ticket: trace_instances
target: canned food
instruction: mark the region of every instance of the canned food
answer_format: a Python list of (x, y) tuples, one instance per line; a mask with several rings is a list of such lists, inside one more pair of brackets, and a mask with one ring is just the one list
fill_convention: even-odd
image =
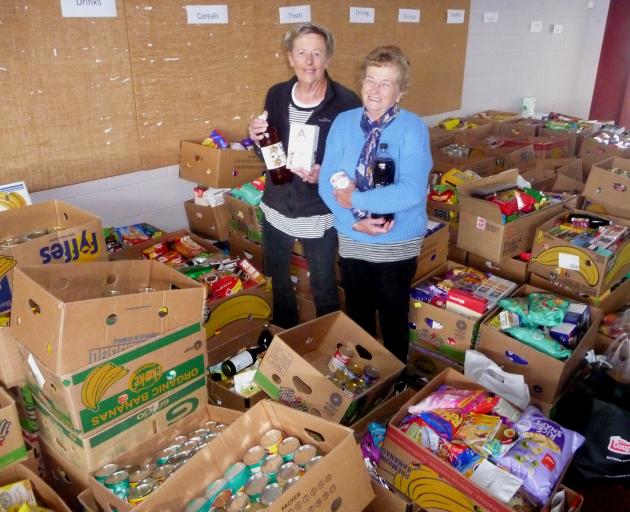
[(308, 461), (306, 463), (304, 466), (304, 470), (307, 471), (309, 470), (322, 460), (323, 457), (318, 455), (319, 456), (315, 456)]
[(190, 438), (184, 435), (178, 435), (173, 440), (175, 444), (181, 445), (187, 441)]
[(278, 448), (278, 454), (283, 457), (284, 462), (288, 462), (293, 460), (295, 452), (300, 446), (301, 444), (300, 440), (295, 437), (291, 436), (282, 440)]
[(225, 479), (222, 478), (215, 481), (206, 488), (205, 494), (205, 498), (213, 503), (214, 500), (222, 490), (226, 489), (228, 484)]
[(113, 493), (122, 498), (126, 499), (130, 487), (129, 482), (129, 476), (127, 472), (123, 470), (118, 470), (112, 474), (105, 480), (104, 484), (106, 488), (110, 489)]
[(363, 370), (363, 374), (361, 375), (361, 379), (367, 386), (371, 386), (380, 376), (379, 371), (372, 366), (366, 366)]
[(267, 475), (261, 473), (257, 473), (252, 475), (247, 482), (244, 489), (246, 493), (252, 502), (258, 502), (263, 489), (269, 484)]
[(121, 468), (129, 473), (137, 471), (141, 467), (137, 464), (127, 464), (129, 465), (125, 465)]
[(185, 512), (203, 512), (208, 510), (207, 503), (208, 500), (204, 498), (195, 498), (188, 503), (185, 508)]
[(153, 478), (159, 482), (161, 482), (168, 478), (175, 469), (175, 466), (171, 464), (166, 464), (164, 465), (158, 466), (155, 470), (151, 475)]
[(226, 508), (226, 512), (244, 512), (246, 508), (250, 503), (249, 496), (245, 493), (238, 493), (240, 494), (233, 495), (229, 503)]
[(355, 397), (360, 391), (360, 384), (356, 381), (352, 381), (346, 382), (342, 387), (342, 391), (347, 395), (350, 397)]
[(273, 455), (269, 455), (265, 460), (263, 464), (261, 469), (262, 473), (267, 475), (269, 479), (269, 483), (276, 483), (276, 474), (278, 470), (284, 463), (283, 457), (278, 454)]
[(361, 377), (363, 373), (363, 368), (357, 364), (352, 362), (348, 364), (344, 370), (350, 378), (351, 379), (357, 379)]
[(227, 505), (231, 499), (233, 494), (230, 489), (224, 489), (219, 492), (215, 499), (211, 502), (211, 510), (216, 511), (220, 509), (224, 509)]
[(136, 485), (145, 484), (152, 486), (154, 488), (158, 487), (160, 484), (156, 479), (151, 476), (149, 476), (143, 480)]
[(218, 434), (224, 431), (227, 427), (227, 425), (219, 423), (215, 427), (215, 432)]
[(24, 238), (20, 237), (10, 237), (12, 238), (7, 238), (0, 241), (0, 247), (9, 247), (17, 245), (22, 243), (26, 241)]
[(268, 454), (276, 454), (278, 450), (278, 447), (283, 438), (283, 432), (277, 429), (273, 429), (268, 431), (261, 437), (260, 441), (260, 445), (267, 450)]
[(314, 445), (305, 444), (298, 449), (295, 454), (294, 462), (301, 467), (304, 467), (308, 461), (317, 455), (317, 449)]
[(328, 364), (329, 369), (333, 372), (339, 370), (343, 370), (350, 362), (353, 356), (353, 352), (351, 348), (339, 343), (338, 347), (331, 357)]
[(155, 464), (147, 464), (142, 466), (138, 466), (134, 469), (128, 471), (129, 475), (129, 479), (131, 487), (134, 487), (144, 480), (146, 480), (152, 473), (155, 469)]
[(206, 428), (200, 428), (188, 434), (187, 438), (189, 440), (196, 437), (202, 438), (213, 432), (214, 432), (214, 430)]
[(245, 454), (243, 458), (243, 462), (247, 467), (249, 471), (253, 474), (261, 472), (261, 467), (264, 459), (266, 455), (266, 449), (259, 445), (257, 445), (250, 448)]
[(204, 422), (203, 427), (204, 428), (210, 431), (215, 431), (217, 424), (217, 422), (209, 420), (209, 421)]
[(276, 474), (276, 479), (278, 484), (283, 485), (292, 478), (301, 476), (301, 468), (294, 462), (287, 462), (280, 467)]
[(146, 500), (153, 491), (154, 487), (145, 483), (143, 483), (129, 490), (127, 501), (134, 506), (139, 504)]
[(116, 464), (106, 464), (101, 468), (94, 472), (94, 478), (98, 481), (103, 484), (107, 478), (117, 471), (121, 468)]
[(169, 463), (170, 459), (180, 451), (180, 445), (172, 445), (157, 452), (155, 461), (158, 466), (164, 465)]
[(344, 189), (348, 187), (350, 183), (350, 180), (347, 174), (343, 171), (337, 171), (330, 177), (329, 181), (333, 188), (334, 189)]
[(244, 487), (250, 475), (250, 473), (246, 466), (241, 461), (233, 464), (225, 471), (224, 478), (228, 483), (228, 487), (234, 495)]
[(274, 483), (266, 486), (262, 491), (260, 499), (260, 503), (267, 506), (271, 505), (282, 493), (282, 489), (278, 483)]
[(27, 240), (31, 240), (44, 236), (48, 234), (48, 230), (47, 229), (44, 229), (40, 230), (36, 230), (27, 234), (26, 237)]
[(299, 476), (289, 479), (283, 486), (283, 492), (290, 488), (292, 486), (299, 481), (300, 477)]

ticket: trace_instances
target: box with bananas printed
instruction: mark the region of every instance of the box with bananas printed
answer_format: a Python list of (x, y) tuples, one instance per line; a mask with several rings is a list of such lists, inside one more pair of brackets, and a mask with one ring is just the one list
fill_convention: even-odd
[(529, 267), (530, 272), (571, 288), (573, 292), (591, 296), (599, 296), (624, 278), (630, 270), (630, 220), (611, 217), (580, 210), (573, 210), (554, 217), (539, 227), (534, 238)]

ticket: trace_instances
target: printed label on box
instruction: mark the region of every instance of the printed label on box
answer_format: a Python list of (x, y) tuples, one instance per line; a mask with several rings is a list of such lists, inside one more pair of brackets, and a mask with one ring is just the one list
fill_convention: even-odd
[(486, 228), (486, 220), (485, 218), (477, 217), (476, 228), (480, 230), (485, 230)]
[(559, 257), (558, 262), (559, 260), (558, 266), (561, 268), (570, 270), (579, 271), (580, 267), (580, 260), (579, 256), (560, 252), (558, 256)]

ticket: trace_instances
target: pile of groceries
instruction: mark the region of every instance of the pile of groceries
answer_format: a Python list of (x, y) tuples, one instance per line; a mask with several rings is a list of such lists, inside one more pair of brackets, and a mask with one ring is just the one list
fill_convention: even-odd
[(113, 463), (107, 464), (92, 474), (95, 479), (117, 496), (133, 505), (138, 505), (144, 501), (168, 478), (188, 461), (195, 454), (221, 433), (225, 429), (226, 425), (211, 421), (205, 421), (199, 428), (185, 435), (179, 435), (174, 438), (172, 443), (159, 449), (156, 453), (151, 456), (138, 457), (137, 463), (123, 466)]
[(210, 510), (243, 510), (252, 511), (266, 509), (284, 492), (297, 482), (303, 474), (316, 465), (323, 457), (314, 445), (306, 444), (296, 437), (285, 437), (281, 430), (273, 429), (266, 432), (259, 440), (259, 444), (246, 449), (240, 460), (229, 466), (222, 477), (208, 485), (203, 495), (190, 501), (184, 510), (188, 512), (198, 512)]
[(206, 138), (200, 143), (205, 146), (218, 149), (252, 150), (254, 142), (248, 137), (238, 142), (229, 143), (221, 131), (217, 129), (213, 129), (207, 138)]
[(578, 133), (587, 128), (591, 128), (598, 123), (591, 121), (582, 119), (572, 116), (568, 116), (560, 113), (550, 112), (546, 117), (544, 126), (545, 128), (559, 132), (574, 132)]
[[(457, 190), (458, 185), (481, 179), (481, 176), (471, 170), (462, 171), (455, 167), (441, 174), (437, 173), (432, 173), (430, 177), (431, 183), (428, 196), (428, 200), (437, 202), (446, 205), (454, 206), (458, 204), (459, 200)], [(449, 212), (448, 222), (458, 223), (458, 212), (454, 209)]]
[(612, 256), (616, 253), (626, 240), (630, 239), (630, 231), (627, 227), (617, 223), (613, 220), (590, 214), (577, 212), (567, 214), (556, 219), (554, 226), (548, 229), (549, 234), (567, 241), (570, 245), (594, 251), (603, 256)]
[(353, 398), (371, 387), (379, 378), (380, 374), (378, 369), (370, 365), (366, 365), (362, 367), (357, 363), (353, 361), (355, 354), (351, 348), (344, 344), (340, 343), (330, 359), (328, 365), (329, 370), (328, 379), (342, 390), (347, 395)]
[(630, 132), (625, 131), (623, 127), (611, 125), (604, 125), (601, 131), (600, 131), (592, 137), (597, 143), (615, 147), (620, 150), (630, 149)]
[(159, 238), (164, 234), (161, 230), (147, 223), (140, 223), (127, 226), (104, 228), (104, 236), (106, 244), (107, 252), (111, 253), (119, 251), (127, 247), (141, 244), (153, 238)]
[(451, 269), (441, 276), (435, 276), (421, 283), (410, 291), (411, 300), (417, 300), (450, 310), (470, 317), (479, 318), (496, 306), (500, 299), (509, 295), (517, 287), (516, 283), (489, 273), (483, 272), (471, 267), (460, 266)]
[(479, 127), (479, 123), (474, 121), (457, 118), (448, 118), (438, 123), (438, 128), (451, 131), (457, 131), (470, 129)]
[(30, 480), (24, 479), (5, 485), (0, 485), (0, 512), (54, 512), (53, 510), (38, 506), (36, 495)]
[(561, 202), (562, 196), (558, 194), (546, 193), (542, 192), (530, 187), (523, 187), (516, 186), (485, 194), (481, 194), (473, 193), (472, 196), (495, 204), (499, 209), (502, 215), (502, 220), (503, 224), (511, 222), (520, 218), (525, 215), (556, 204)]
[(526, 296), (505, 298), (499, 301), (499, 306), (503, 309), (488, 322), (490, 326), (498, 329), (525, 344), (543, 353), (559, 360), (564, 360), (571, 356), (573, 350), (579, 343), (590, 327), (590, 308), (585, 304), (574, 302), (551, 293), (533, 292)]

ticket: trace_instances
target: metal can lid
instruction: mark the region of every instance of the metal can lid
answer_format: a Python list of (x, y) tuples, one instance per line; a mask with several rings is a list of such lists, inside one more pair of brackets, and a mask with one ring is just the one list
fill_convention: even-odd
[(153, 486), (146, 483), (142, 483), (134, 488), (130, 489), (128, 496), (128, 501), (136, 500), (144, 498), (150, 494), (154, 490)]
[(174, 437), (174, 442), (178, 444), (182, 444), (188, 440), (190, 438), (187, 436), (183, 435), (179, 435)]
[(283, 437), (283, 433), (278, 429), (272, 429), (263, 434), (260, 440), (260, 445), (267, 449), (277, 444), (281, 441)]
[(245, 508), (250, 502), (249, 496), (245, 493), (242, 492), (235, 495), (233, 495), (226, 509), (227, 512), (243, 512)]
[(373, 381), (378, 379), (380, 375), (379, 370), (372, 366), (366, 366), (363, 370), (364, 375)]
[(295, 484), (300, 480), (300, 477), (298, 476), (291, 478), (284, 483), (283, 488), (283, 492), (285, 491)]
[(152, 476), (148, 476), (143, 480), (138, 483), (138, 485), (143, 484), (151, 485), (151, 486), (155, 488), (155, 487), (159, 486), (159, 482), (154, 478)]
[(94, 476), (97, 480), (102, 479), (100, 480), (107, 478), (120, 469), (120, 467), (116, 464), (111, 463), (105, 465), (96, 471), (94, 472)]
[(105, 486), (109, 487), (110, 486), (115, 486), (119, 484), (124, 483), (129, 481), (129, 476), (127, 472), (123, 470), (118, 470), (110, 475), (105, 481)]
[(129, 481), (133, 483), (141, 482), (150, 476), (154, 470), (144, 467), (137, 466), (137, 468), (128, 471), (129, 475)]
[(294, 458), (295, 463), (301, 466), (303, 466), (311, 459), (317, 455), (317, 449), (314, 445), (306, 444), (300, 447), (296, 452)]
[(166, 464), (156, 468), (156, 470), (152, 473), (152, 477), (159, 481), (167, 478), (174, 470), (175, 466), (171, 464)]
[(312, 458), (306, 462), (305, 466), (304, 464), (305, 471), (307, 471), (321, 461), (323, 457), (318, 455)]
[(353, 349), (346, 345), (342, 344), (338, 344), (337, 349), (338, 352), (344, 357), (350, 359), (354, 356), (354, 352)]
[(282, 456), (273, 454), (275, 455), (269, 455), (265, 460), (262, 466), (262, 471), (265, 473), (276, 473), (278, 470), (284, 463)]
[(125, 470), (126, 471), (130, 474), (139, 470), (140, 468), (141, 467), (137, 464), (127, 464), (129, 465), (124, 465), (121, 469)]
[(282, 440), (278, 448), (278, 453), (281, 455), (287, 455), (296, 451), (300, 447), (301, 443), (298, 438), (293, 436), (289, 436)]
[(300, 467), (294, 462), (287, 462), (280, 467), (276, 475), (276, 478), (278, 482), (283, 484), (290, 479), (299, 475), (300, 473)]
[(261, 494), (260, 503), (268, 506), (272, 504), (282, 493), (282, 489), (279, 484), (275, 483), (267, 485), (263, 490)]
[(260, 473), (256, 473), (251, 476), (248, 480), (245, 485), (245, 493), (250, 496), (259, 495), (262, 491), (268, 484), (268, 475)]
[(266, 449), (259, 445), (257, 445), (248, 449), (244, 456), (243, 455), (243, 460), (244, 464), (248, 466), (253, 465), (259, 462), (263, 459), (266, 454)]
[(226, 469), (224, 474), (224, 478), (228, 481), (241, 473), (246, 470), (246, 465), (241, 462), (236, 462)]

